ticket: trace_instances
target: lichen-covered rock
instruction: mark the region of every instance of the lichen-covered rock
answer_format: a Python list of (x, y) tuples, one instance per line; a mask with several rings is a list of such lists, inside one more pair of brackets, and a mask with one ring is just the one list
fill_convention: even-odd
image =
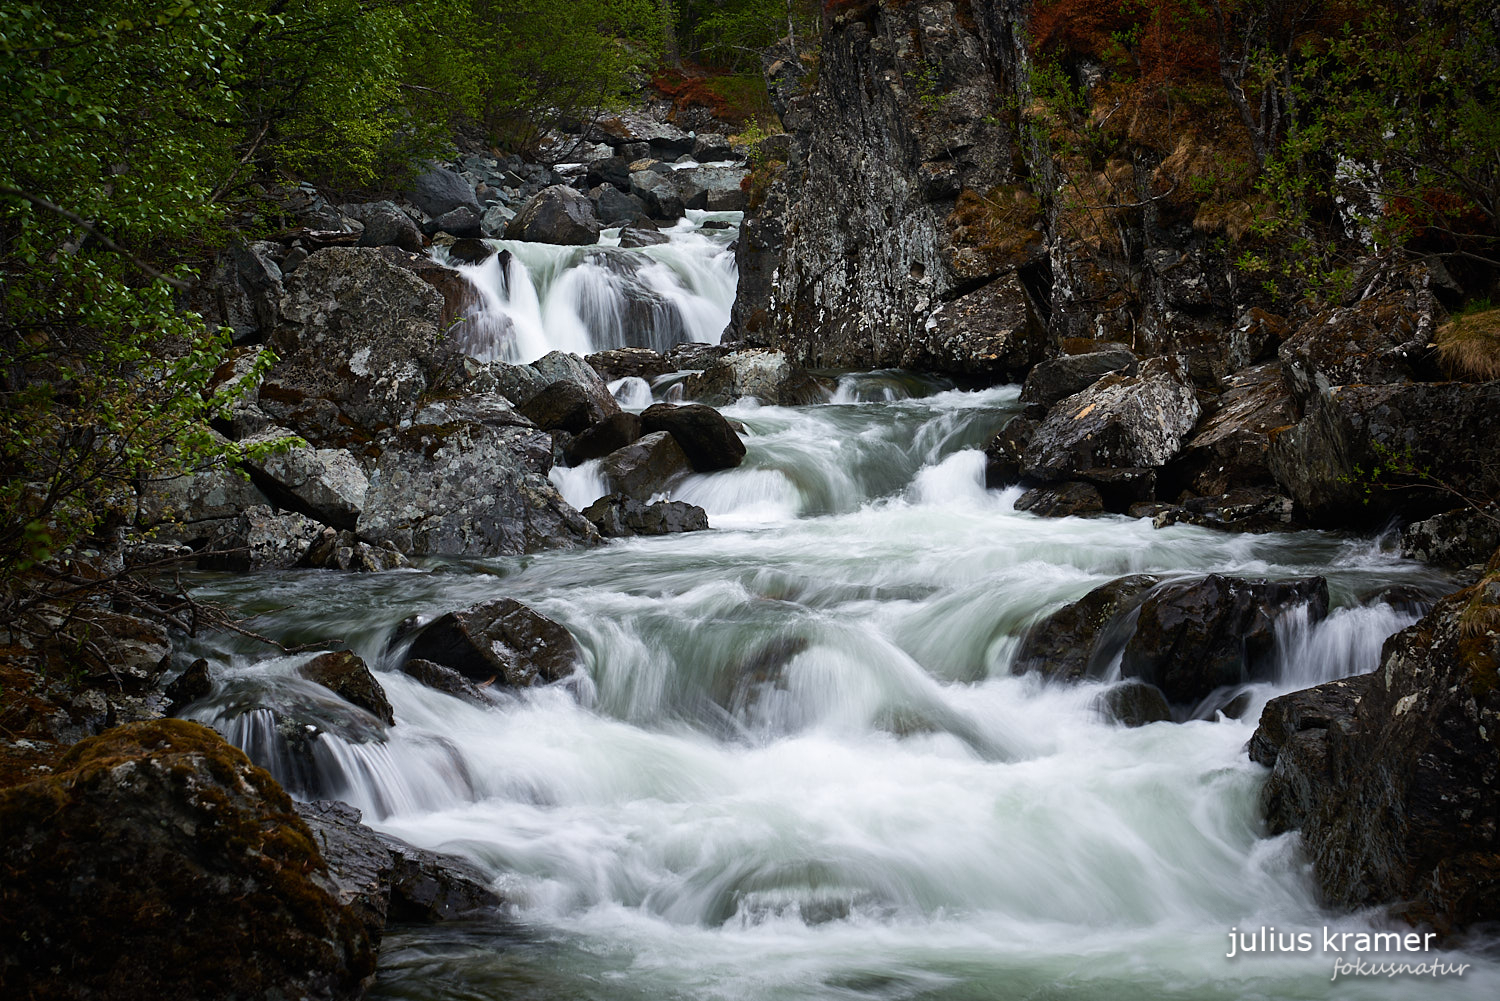
[(208, 997), (229, 1001), (360, 998), (373, 976), (380, 929), (344, 903), (312, 836), (281, 787), (217, 734), (193, 722), (163, 720), (130, 725), (81, 742), (64, 757), (54, 775), (0, 792), (0, 867), (0, 979), (10, 996), (40, 999), (147, 998), (177, 1001)]
[(1466, 507), (1442, 513), (1406, 526), (1401, 533), (1402, 556), (1445, 566), (1460, 568), (1483, 563), (1500, 547), (1500, 505), (1492, 504), (1482, 508)]
[(174, 476), (143, 479), (138, 490), (137, 527), (152, 530), (151, 538), (158, 541), (178, 541), (186, 543), (203, 540), (213, 534), (219, 523), (239, 515), (248, 508), (269, 505), (269, 500), (247, 477), (228, 470), (211, 469)]
[(695, 471), (704, 472), (737, 467), (744, 459), (746, 447), (729, 423), (716, 409), (698, 404), (674, 406), (669, 404), (654, 404), (641, 414), (643, 432), (647, 435), (662, 431), (669, 432), (681, 447)]
[(611, 349), (586, 356), (584, 360), (607, 382), (629, 377), (637, 377), (649, 381), (674, 370), (675, 366), (669, 363), (664, 355), (652, 349), (635, 347)]
[(639, 501), (646, 501), (651, 495), (664, 491), (672, 482), (688, 472), (690, 466), (687, 455), (672, 435), (666, 432), (657, 432), (644, 435), (636, 441), (617, 450), (604, 457), (600, 470), (614, 491)]
[(382, 451), (371, 479), (356, 534), (377, 544), (389, 542), (407, 556), (442, 555), (488, 556), (520, 553), (599, 541), (596, 529), (564, 500), (546, 475), (552, 464), (552, 440), (535, 429), (467, 423), (418, 425), (382, 438)]
[(940, 305), (929, 314), (921, 330), (913, 333), (899, 364), (910, 369), (983, 377), (996, 382), (1020, 380), (1046, 354), (1046, 330), (1035, 315), (1026, 291), (1016, 273), (1012, 271), (980, 288)]
[(1303, 844), (1325, 899), (1342, 908), (1388, 903), (1409, 920), (1430, 922), (1444, 933), (1500, 919), (1500, 660), (1500, 580), (1493, 576), (1439, 601), (1424, 619), (1386, 641), (1380, 671), (1289, 696), (1269, 703), (1251, 747), (1257, 761), (1275, 765), (1263, 799), (1275, 829), (1301, 828)]
[(1277, 481), (1314, 525), (1379, 525), (1395, 514), (1416, 520), (1452, 507), (1450, 489), (1466, 497), (1485, 498), (1500, 494), (1500, 420), (1500, 383), (1411, 383), (1339, 386), (1313, 396), (1302, 422), (1273, 436), (1268, 462)]
[(411, 415), (420, 394), (428, 387), (427, 370), (436, 364), (441, 349), (442, 294), (416, 275), (392, 262), (378, 249), (331, 247), (311, 255), (287, 280), (281, 304), (282, 321), (270, 344), (282, 358), (261, 383), (259, 405), (276, 420), (316, 445), (337, 447), (370, 440), (381, 428), (397, 426)]
[(445, 614), (416, 630), (412, 636), (406, 660), (427, 660), (452, 669), (475, 681), (517, 688), (556, 682), (569, 676), (576, 669), (579, 659), (578, 647), (564, 627), (512, 598), (502, 598)]
[[(335, 528), (352, 529), (357, 522), (368, 486), (368, 478), (354, 457), (345, 450), (293, 447), (247, 463), (252, 479), (273, 502), (307, 515)], [(291, 432), (273, 427), (247, 439), (248, 444), (283, 438)]]
[(310, 545), (298, 562), (300, 567), (358, 572), (377, 572), (409, 566), (407, 559), (389, 542), (376, 546), (359, 539), (353, 532), (330, 528), (324, 529)]
[(365, 710), (389, 726), (395, 723), (393, 709), (384, 691), (361, 657), (346, 650), (319, 655), (301, 666), (298, 671), (308, 679), (324, 686), (346, 701)]
[(602, 497), (583, 511), (584, 515), (598, 527), (602, 535), (613, 538), (640, 535), (658, 535), (705, 530), (710, 527), (706, 513), (701, 507), (680, 501), (659, 501), (649, 505), (628, 496), (617, 494)]
[(1040, 404), (1049, 408), (1061, 400), (1084, 390), (1104, 376), (1118, 372), (1132, 376), (1138, 369), (1139, 361), (1133, 352), (1123, 345), (1100, 344), (1100, 350), (1062, 356), (1037, 364), (1026, 377), (1020, 398), (1023, 403)]
[(783, 352), (758, 349), (749, 349), (731, 353), (713, 361), (704, 371), (688, 377), (683, 384), (685, 396), (711, 406), (727, 405), (745, 397), (753, 397), (765, 405), (795, 406), (824, 402), (831, 396), (822, 384), (806, 372), (791, 365)]
[(1301, 406), (1333, 387), (1357, 384), (1374, 385), (1414, 381), (1427, 366), (1428, 345), (1434, 335), (1436, 302), (1430, 290), (1419, 286), (1377, 293), (1351, 306), (1332, 308), (1311, 318), (1280, 346), (1279, 354), (1291, 392)]
[(1157, 687), (1172, 704), (1193, 708), (1217, 690), (1270, 678), (1276, 643), (1275, 620), (1295, 607), (1306, 607), (1309, 620), (1316, 622), (1327, 614), (1329, 599), (1326, 580), (1320, 576), (1282, 582), (1251, 580), (1211, 574), (1205, 577), (1161, 584), (1141, 601), (1133, 632), (1125, 644), (1120, 669), (1122, 677), (1140, 679)]
[(1177, 454), (1183, 441), (1195, 426), (1201, 411), (1193, 386), (1172, 359), (1154, 358), (1141, 365), (1138, 375), (1108, 374), (1083, 391), (1060, 402), (1035, 429), (1024, 456), (1021, 473), (1044, 482), (1077, 479), (1082, 472), (1097, 469), (1150, 469), (1163, 466)]
[(1272, 433), (1295, 423), (1294, 405), (1282, 381), (1278, 363), (1269, 363), (1237, 373), (1228, 380), (1228, 389), (1215, 401), (1172, 464), (1171, 475), (1182, 487), (1204, 497), (1224, 494), (1236, 487), (1265, 486), (1273, 483), (1269, 457)]
[(281, 511), (265, 505), (248, 508), (239, 516), (216, 523), (214, 532), (200, 552), (197, 561), (199, 569), (240, 572), (270, 569), (283, 569), (295, 566), (307, 549), (323, 530), (323, 525), (297, 512)]
[(562, 245), (591, 245), (598, 242), (601, 226), (592, 204), (585, 195), (566, 185), (553, 185), (540, 191), (529, 200), (506, 228), (506, 239)]

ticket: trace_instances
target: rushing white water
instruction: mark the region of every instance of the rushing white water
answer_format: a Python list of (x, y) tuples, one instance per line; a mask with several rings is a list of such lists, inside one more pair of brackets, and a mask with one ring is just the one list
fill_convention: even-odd
[[(321, 696), (294, 676), (295, 657), (263, 661), (247, 647), (217, 650), (220, 690), (196, 710), (309, 795), (337, 795), (362, 808), (373, 825), (424, 846), (466, 854), (493, 875), (519, 925), (401, 929), (387, 934), (375, 998), (689, 999), (1336, 998), (1494, 997), (1500, 965), (1473, 949), (1443, 957), (1473, 965), (1462, 978), (1331, 979), (1332, 954), (1226, 956), (1229, 929), (1370, 929), (1379, 917), (1323, 911), (1293, 836), (1266, 838), (1256, 804), (1266, 774), (1243, 751), (1265, 701), (1277, 693), (1376, 667), (1381, 640), (1416, 616), (1364, 598), (1384, 586), (1434, 584), (1429, 572), (1370, 541), (1323, 534), (1231, 535), (1124, 518), (1044, 519), (1014, 510), (1015, 491), (985, 491), (979, 446), (1016, 407), (1016, 390), (943, 391), (888, 373), (846, 379), (834, 404), (800, 409), (738, 405), (727, 412), (746, 426), (748, 459), (741, 469), (687, 478), (671, 492), (708, 508), (715, 531), (376, 576), (305, 572), (213, 579), (201, 591), (262, 614), (257, 627), (297, 641), (338, 635), (374, 665), (398, 718), (383, 739), (369, 723), (319, 738), (311, 776), (279, 757), (271, 713), (245, 707), (292, 705), (316, 727)], [(1102, 682), (1063, 686), (1009, 672), (1018, 635), (1042, 614), (1123, 573), (1190, 575), (1213, 571), (1258, 576), (1326, 575), (1336, 610), (1320, 624), (1292, 614), (1281, 621), (1277, 682), (1252, 686), (1244, 718), (1120, 727), (1098, 710)], [(425, 688), (399, 672), (398, 621), (511, 594), (567, 626), (583, 653), (573, 684), (509, 694), (484, 709)], [(559, 476), (574, 504), (603, 489), (587, 465)]]
[[(718, 343), (728, 321), (738, 279), (733, 254), (727, 248), (737, 232), (740, 213), (692, 211), (664, 234), (670, 242), (639, 249), (619, 249), (619, 230), (606, 230), (597, 246), (569, 247), (514, 241), (489, 241), (502, 252), (481, 263), (458, 268), (475, 288), (480, 306), (456, 334), (466, 351), (478, 359), (528, 363), (554, 349), (584, 354), (615, 347), (638, 346), (664, 351), (676, 344), (691, 341)], [(707, 228), (708, 223), (730, 228)]]

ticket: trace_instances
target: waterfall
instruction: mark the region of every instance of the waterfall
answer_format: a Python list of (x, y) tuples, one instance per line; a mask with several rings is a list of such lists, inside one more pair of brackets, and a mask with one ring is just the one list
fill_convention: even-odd
[(556, 349), (584, 355), (611, 348), (633, 346), (663, 351), (683, 342), (718, 343), (730, 315), (738, 277), (733, 253), (727, 247), (738, 232), (733, 228), (704, 228), (704, 223), (738, 225), (740, 213), (694, 211), (666, 232), (668, 243), (636, 249), (619, 248), (618, 230), (606, 230), (597, 246), (569, 247), (514, 241), (488, 241), (500, 252), (475, 265), (457, 266), (474, 288), (480, 305), (456, 334), (465, 351), (477, 359), (525, 363)]

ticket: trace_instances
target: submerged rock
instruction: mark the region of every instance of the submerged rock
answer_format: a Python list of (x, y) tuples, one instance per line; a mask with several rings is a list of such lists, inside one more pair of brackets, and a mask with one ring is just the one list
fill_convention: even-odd
[(407, 659), (400, 668), (403, 673), (429, 687), (477, 705), (486, 707), (493, 704), (478, 686), (454, 669), (421, 658)]
[(373, 977), (381, 927), (344, 900), (307, 826), (274, 780), (209, 728), (177, 719), (128, 725), (79, 743), (64, 757), (53, 776), (0, 791), (0, 863), (7, 875), (0, 883), (0, 978), (16, 998), (216, 998), (235, 1001), (281, 998), (359, 999)]
[(579, 656), (577, 645), (564, 627), (511, 598), (502, 598), (443, 615), (416, 630), (407, 654), (408, 662), (415, 659), (428, 660), (454, 670), (475, 681), (517, 688), (555, 682), (570, 676), (577, 667)]

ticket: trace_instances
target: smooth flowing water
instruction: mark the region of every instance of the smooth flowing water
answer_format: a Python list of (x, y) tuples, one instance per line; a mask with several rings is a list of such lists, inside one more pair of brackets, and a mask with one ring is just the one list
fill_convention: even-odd
[[(368, 575), (295, 572), (204, 579), (199, 592), (256, 614), (255, 627), (294, 642), (340, 638), (373, 665), (397, 712), (395, 728), (353, 727), (314, 741), (315, 768), (293, 759), (269, 709), (294, 705), (306, 720), (349, 714), (294, 672), (299, 660), (217, 640), (219, 690), (193, 713), (217, 724), (300, 795), (342, 797), (365, 811), (367, 823), (426, 847), (465, 854), (490, 873), (513, 907), (508, 922), (397, 929), (386, 934), (376, 999), (1006, 999), (1496, 997), (1500, 965), (1478, 945), (1444, 958), (1472, 964), (1463, 977), (1331, 979), (1333, 954), (1225, 956), (1230, 929), (1367, 930), (1376, 917), (1324, 912), (1293, 836), (1266, 838), (1256, 804), (1266, 774), (1243, 751), (1266, 700), (1275, 694), (1376, 667), (1381, 641), (1415, 617), (1364, 598), (1387, 585), (1442, 583), (1376, 541), (1315, 533), (1233, 535), (1117, 517), (1048, 520), (1014, 510), (1015, 492), (984, 489), (982, 445), (1018, 406), (1014, 386), (967, 393), (892, 372), (844, 377), (833, 403), (799, 409), (738, 404), (725, 412), (745, 425), (748, 457), (741, 469), (688, 477), (668, 492), (706, 508), (714, 531), (506, 559), (430, 562), (414, 570)], [(1257, 576), (1326, 575), (1337, 609), (1321, 623), (1284, 619), (1278, 681), (1254, 686), (1245, 716), (1124, 728), (1099, 711), (1100, 682), (1065, 687), (1009, 672), (1019, 633), (1044, 613), (1123, 573), (1191, 575), (1212, 571)], [(398, 622), (510, 595), (564, 624), (580, 644), (583, 665), (570, 683), (505, 695), (485, 709), (423, 687), (399, 672)], [(597, 471), (584, 467), (553, 474), (575, 504), (601, 493)], [(616, 387), (636, 407), (650, 401), (642, 385)]]

